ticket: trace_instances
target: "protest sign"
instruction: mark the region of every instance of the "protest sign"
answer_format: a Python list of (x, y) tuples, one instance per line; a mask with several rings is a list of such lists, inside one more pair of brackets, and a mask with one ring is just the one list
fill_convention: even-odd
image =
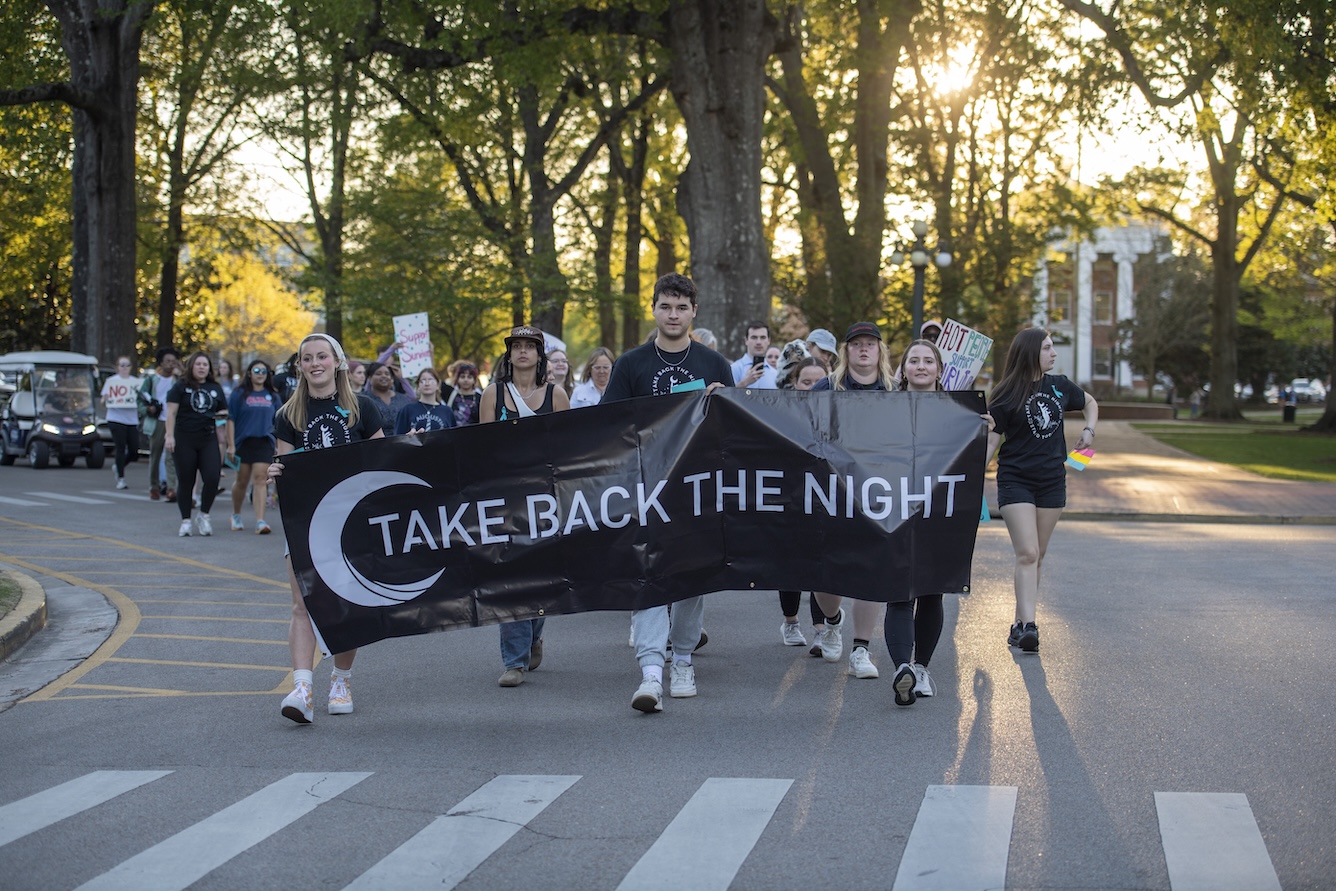
[(889, 601), (967, 589), (983, 493), (986, 432), (981, 394), (746, 391), (726, 390), (603, 403), (583, 410), (366, 442), (287, 455), (278, 490), (293, 568), (308, 611), (333, 653), (389, 637), (583, 611), (642, 609), (713, 591), (796, 588)]
[(943, 362), (942, 387), (948, 391), (971, 390), (979, 373), (982, 369), (993, 344), (992, 339), (949, 318), (945, 323), (937, 343)]
[(424, 312), (394, 316), (393, 323), (396, 340), (402, 343), (399, 352), (401, 372), (406, 379), (413, 380), (422, 369), (433, 367), (433, 355), (428, 323), (428, 314)]

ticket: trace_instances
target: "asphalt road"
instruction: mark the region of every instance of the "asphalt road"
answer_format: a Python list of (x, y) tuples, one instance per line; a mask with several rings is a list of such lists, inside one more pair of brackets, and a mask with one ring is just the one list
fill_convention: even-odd
[(1336, 590), (1331, 527), (1063, 522), (1049, 552), (1040, 607), (1041, 655), (1023, 657), (1004, 646), (1012, 609), (1010, 547), (1000, 522), (980, 530), (972, 594), (947, 598), (947, 626), (931, 667), (939, 695), (904, 708), (894, 705), (889, 658), (880, 638), (872, 646), (883, 677), (867, 681), (779, 642), (779, 609), (774, 592), (720, 592), (707, 601), (708, 645), (696, 657), (700, 695), (645, 716), (629, 708), (638, 677), (622, 612), (550, 618), (544, 665), (519, 688), (500, 689), (497, 632), (492, 627), (387, 641), (363, 650), (354, 676), (355, 715), (324, 715), (328, 662), (317, 669), (317, 723), (298, 728), (277, 713), (288, 682), (283, 537), (227, 532), (225, 507), (214, 508), (214, 537), (178, 539), (175, 507), (148, 502), (142, 487), (116, 495), (109, 471), (28, 468), (0, 468), (0, 564), (29, 571), (47, 587), (51, 625), (1, 668), (0, 885), (7, 889), (416, 887), (457, 888), (1011, 889), (1330, 888), (1336, 885), (1336, 684)]

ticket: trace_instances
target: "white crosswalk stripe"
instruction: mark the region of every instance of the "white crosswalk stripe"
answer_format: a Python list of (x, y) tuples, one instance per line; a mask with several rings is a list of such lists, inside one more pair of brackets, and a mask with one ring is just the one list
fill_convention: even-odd
[(981, 891), (1004, 888), (1017, 792), (1017, 787), (985, 786), (949, 786), (935, 785), (928, 788), (914, 824), (892, 891)]
[(169, 774), (172, 771), (97, 771), (4, 806), (0, 808), (0, 847), (16, 840)]
[(50, 507), (49, 503), (4, 496), (0, 496), (0, 504), (7, 504), (22, 507)]
[(703, 784), (619, 885), (621, 891), (636, 889), (721, 889), (727, 889), (792, 784), (792, 779), (730, 779), (710, 778)]
[(102, 497), (119, 499), (140, 502), (149, 502), (150, 500), (147, 494), (141, 493), (132, 493), (128, 491), (112, 491), (108, 492), (99, 490), (84, 490), (86, 494), (96, 495)]
[[(580, 782), (580, 776), (502, 775), (491, 780), (435, 818), (350, 883), (347, 888), (453, 889), (468, 878), (488, 886), (487, 863), (548, 807)], [(87, 881), (83, 889), (184, 889), (373, 775), (369, 772), (293, 773), (152, 846)], [(788, 779), (710, 778), (705, 780), (620, 882), (619, 889), (728, 889), (770, 825), (794, 782)], [(895, 876), (894, 891), (1004, 888), (1018, 798), (1016, 786), (933, 786), (927, 787)], [(1155, 804), (1171, 891), (1250, 889), (1280, 891), (1280, 882), (1245, 794), (1155, 792)], [(79, 823), (67, 821), (174, 772), (168, 771), (97, 771), (0, 806), (0, 848), (44, 830), (78, 835)], [(143, 791), (128, 808), (153, 808)]]
[(1234, 793), (1187, 793), (1155, 792), (1155, 801), (1172, 891), (1280, 891), (1281, 887), (1246, 795)]
[(43, 498), (72, 503), (90, 505), (104, 505), (114, 503), (98, 498), (93, 498), (42, 491), (34, 492), (24, 492), (24, 494), (36, 497)]
[(367, 772), (299, 773), (290, 775), (133, 857), (81, 886), (81, 891), (112, 891), (178, 891), (189, 886), (214, 869), (262, 841), (269, 836), (370, 776)]
[(349, 885), (346, 889), (433, 889), (448, 891), (459, 883), (553, 801), (581, 778), (577, 776), (500, 776), (490, 781), (409, 840)]

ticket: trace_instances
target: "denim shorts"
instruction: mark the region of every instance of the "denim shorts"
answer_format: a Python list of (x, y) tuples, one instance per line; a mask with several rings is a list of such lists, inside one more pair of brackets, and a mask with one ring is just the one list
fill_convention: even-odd
[(1023, 503), (1033, 504), (1038, 508), (1066, 508), (1066, 479), (1065, 475), (1048, 481), (1038, 482), (1026, 480), (998, 480), (997, 487), (999, 508), (1010, 504)]

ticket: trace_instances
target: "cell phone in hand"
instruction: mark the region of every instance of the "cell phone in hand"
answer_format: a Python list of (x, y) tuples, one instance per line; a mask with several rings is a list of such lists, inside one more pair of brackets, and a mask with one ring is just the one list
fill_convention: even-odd
[(752, 363), (752, 367), (755, 368), (760, 366), (764, 364), (765, 360), (764, 355), (753, 357)]

